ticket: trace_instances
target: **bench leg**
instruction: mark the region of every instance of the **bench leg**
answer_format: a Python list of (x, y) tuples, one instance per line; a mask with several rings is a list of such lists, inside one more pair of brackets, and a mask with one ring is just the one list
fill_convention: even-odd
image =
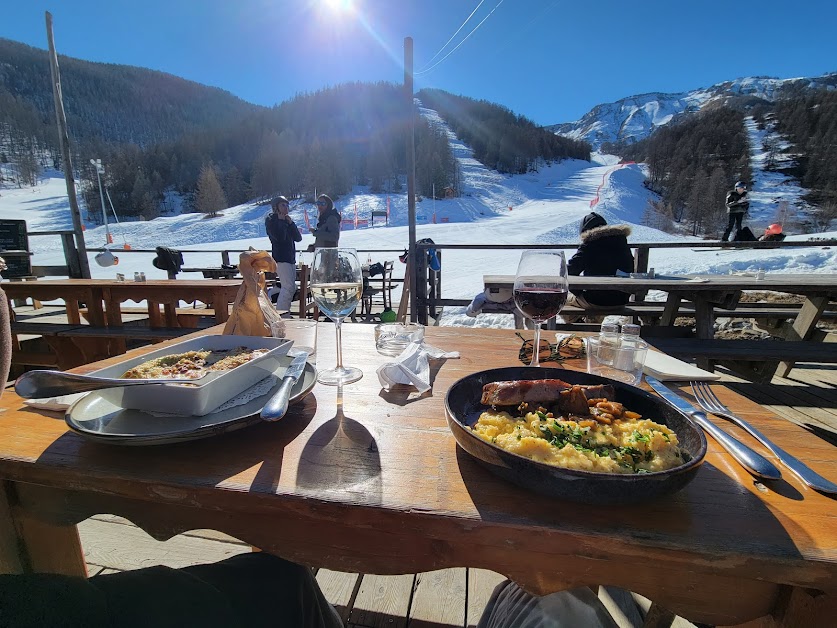
[(680, 295), (676, 293), (670, 292), (667, 297), (667, 298), (663, 314), (660, 320), (660, 325), (665, 326), (673, 326), (679, 310), (681, 299)]
[[(785, 339), (790, 341), (799, 340), (807, 340), (811, 335), (815, 329), (816, 325), (829, 302), (829, 297), (825, 296), (818, 297), (807, 297), (792, 326), (786, 328)], [(780, 362), (775, 374), (781, 377), (786, 377), (794, 367), (795, 362)]]

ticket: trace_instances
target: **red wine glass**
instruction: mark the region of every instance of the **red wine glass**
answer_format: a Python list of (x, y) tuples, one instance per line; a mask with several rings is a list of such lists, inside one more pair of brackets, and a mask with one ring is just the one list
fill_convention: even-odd
[(535, 332), (531, 366), (539, 366), (540, 331), (542, 323), (557, 315), (565, 305), (568, 297), (568, 285), (566, 261), (562, 251), (542, 250), (530, 250), (523, 253), (518, 267), (513, 289), (514, 302), (521, 313), (535, 323)]

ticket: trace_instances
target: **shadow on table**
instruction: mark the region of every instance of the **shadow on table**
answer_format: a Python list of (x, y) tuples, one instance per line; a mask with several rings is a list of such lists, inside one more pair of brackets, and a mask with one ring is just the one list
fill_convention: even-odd
[[(655, 538), (663, 544), (673, 543), (681, 550), (734, 555), (738, 553), (780, 555), (784, 558), (802, 558), (797, 544), (810, 545), (810, 538), (804, 530), (792, 524), (787, 517), (781, 522), (764, 501), (722, 470), (708, 462), (704, 462), (694, 480), (683, 489), (670, 496), (631, 505), (617, 506), (579, 504), (542, 496), (499, 478), (458, 446), (457, 463), (465, 486), (482, 520), (508, 524), (538, 525), (559, 532), (574, 531), (591, 537), (602, 535), (612, 539), (623, 539), (629, 543)], [(784, 498), (796, 501), (804, 498), (793, 486), (783, 480), (760, 486), (745, 472), (733, 468), (732, 473), (761, 490), (771, 491)]]
[(375, 505), (380, 504), (382, 495), (381, 464), (377, 441), (367, 428), (344, 413), (342, 386), (337, 386), (337, 411), (335, 416), (324, 423), (309, 438), (300, 457), (296, 478), (297, 487), (317, 497), (334, 496), (343, 499), (350, 494), (354, 502)]

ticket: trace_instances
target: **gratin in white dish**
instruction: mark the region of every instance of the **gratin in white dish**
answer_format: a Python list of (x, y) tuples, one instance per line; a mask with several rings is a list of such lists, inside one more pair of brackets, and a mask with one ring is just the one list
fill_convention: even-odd
[(197, 380), (189, 385), (168, 383), (164, 385), (153, 384), (113, 389), (110, 398), (123, 408), (192, 416), (201, 416), (211, 412), (230, 399), (241, 393), (274, 372), (279, 365), (279, 358), (287, 353), (292, 345), (291, 340), (266, 337), (227, 335), (206, 335), (151, 352), (90, 373), (95, 376), (119, 378), (128, 370), (154, 358), (196, 350), (227, 350), (243, 347), (250, 349), (270, 349), (267, 353), (234, 368), (204, 380)]

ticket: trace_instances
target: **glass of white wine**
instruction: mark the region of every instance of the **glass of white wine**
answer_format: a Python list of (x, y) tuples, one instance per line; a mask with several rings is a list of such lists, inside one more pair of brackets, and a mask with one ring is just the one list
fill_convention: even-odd
[(339, 385), (354, 382), (362, 378), (363, 374), (360, 369), (352, 367), (344, 367), (342, 361), (341, 325), (344, 318), (352, 313), (360, 300), (362, 292), (362, 272), (360, 263), (355, 249), (341, 248), (318, 248), (315, 253), (312, 265), (310, 289), (314, 300), (319, 309), (335, 322), (336, 332), (337, 364), (334, 369), (321, 371), (318, 376), (318, 381), (327, 385)]

